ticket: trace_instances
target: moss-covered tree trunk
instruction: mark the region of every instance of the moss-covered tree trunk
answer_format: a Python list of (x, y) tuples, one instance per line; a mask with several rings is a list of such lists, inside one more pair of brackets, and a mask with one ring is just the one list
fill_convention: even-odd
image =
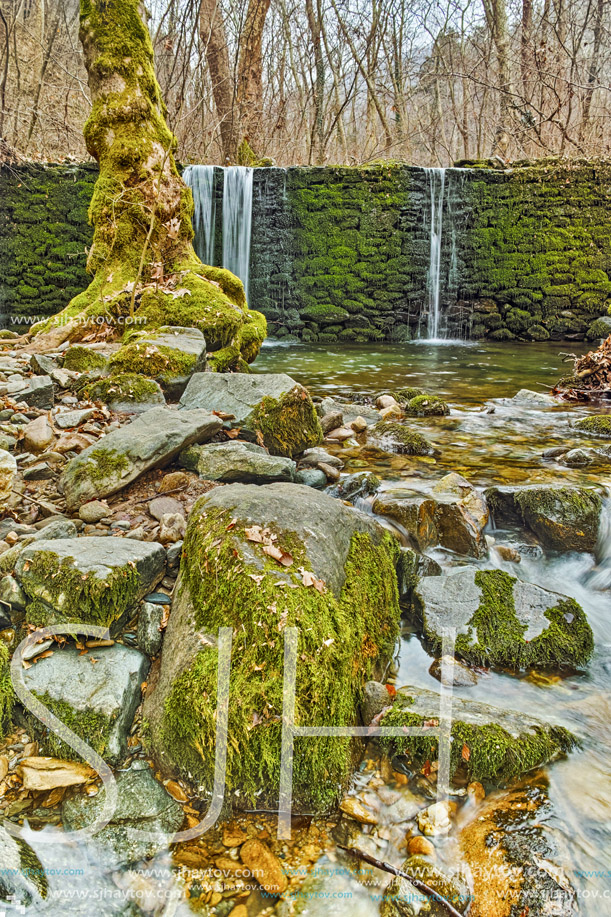
[(59, 340), (118, 337), (134, 326), (143, 331), (162, 325), (195, 326), (203, 331), (218, 368), (239, 368), (254, 359), (265, 335), (265, 317), (247, 309), (241, 281), (227, 271), (202, 265), (192, 248), (192, 198), (173, 161), (176, 141), (166, 122), (164, 105), (154, 70), (152, 45), (138, 0), (81, 0), (80, 34), (93, 106), (83, 132), (89, 153), (99, 162), (100, 170), (90, 207), (90, 219), (94, 227), (93, 243), (88, 258), (88, 270), (95, 276), (88, 289), (74, 299), (61, 314), (40, 327), (36, 347), (55, 346)]

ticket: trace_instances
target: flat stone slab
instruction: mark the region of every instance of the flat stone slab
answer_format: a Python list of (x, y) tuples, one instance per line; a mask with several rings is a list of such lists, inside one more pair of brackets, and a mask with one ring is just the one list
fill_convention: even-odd
[[(140, 651), (116, 643), (115, 646), (93, 649), (83, 656), (75, 646), (56, 650), (52, 656), (42, 659), (23, 673), (25, 686), (33, 692), (61, 719), (67, 707), (71, 710), (71, 721), (66, 724), (97, 751), (110, 764), (118, 764), (127, 755), (127, 738), (141, 695), (141, 685), (148, 673), (149, 659)], [(59, 750), (63, 757), (77, 755), (64, 746)]]
[(150, 410), (119, 429), (113, 431), (85, 450), (70, 462), (63, 474), (60, 482), (69, 509), (75, 510), (83, 503), (95, 498), (100, 498), (115, 493), (147, 471), (167, 465), (185, 448), (191, 444), (205, 442), (221, 429), (222, 423), (219, 418), (205, 410), (193, 410), (177, 411), (167, 407), (159, 407)]
[(15, 571), (15, 576), (31, 602), (43, 603), (50, 613), (55, 612), (60, 619), (88, 621), (97, 624), (109, 624), (131, 608), (159, 582), (165, 572), (165, 549), (158, 543), (108, 536), (87, 536), (35, 541), (20, 552)]
[(296, 472), (296, 464), (290, 458), (269, 455), (263, 448), (251, 443), (235, 442), (217, 443), (191, 447), (181, 454), (180, 460), (183, 465), (191, 470), (197, 471), (201, 478), (212, 481), (220, 481), (224, 483), (267, 484), (278, 482), (293, 482)]
[(470, 664), (503, 667), (516, 670), (529, 666), (565, 666), (579, 667), (585, 665), (593, 652), (593, 636), (585, 615), (578, 603), (566, 596), (546, 590), (537, 585), (519, 580), (500, 570), (479, 570), (473, 567), (456, 568), (445, 575), (422, 577), (412, 592), (411, 603), (412, 615), (435, 654), (440, 654), (443, 630), (451, 627), (456, 633), (456, 655)]
[(191, 378), (179, 404), (181, 409), (201, 409), (235, 415), (233, 419), (223, 421), (227, 428), (239, 427), (254, 430), (253, 415), (257, 407), (266, 396), (277, 399), (298, 386), (297, 382), (286, 374), (246, 374), (196, 373)]
[(54, 425), (61, 429), (67, 429), (78, 426), (87, 421), (93, 416), (95, 412), (92, 408), (77, 410), (67, 411), (57, 414), (54, 418)]

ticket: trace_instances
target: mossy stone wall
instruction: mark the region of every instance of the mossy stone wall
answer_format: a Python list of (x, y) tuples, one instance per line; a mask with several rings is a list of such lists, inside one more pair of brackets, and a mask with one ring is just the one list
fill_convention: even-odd
[[(430, 171), (397, 163), (376, 163), (363, 167), (256, 168), (254, 175), (249, 304), (266, 315), (272, 337), (327, 342), (402, 341), (427, 334), (431, 206)], [(448, 336), (524, 341), (593, 339), (600, 335), (600, 324), (593, 324), (611, 305), (611, 163), (547, 161), (515, 164), (510, 170), (497, 170), (469, 162), (445, 172), (441, 250), (440, 299), (443, 332)], [(0, 168), (0, 315), (50, 314), (62, 308), (77, 291), (86, 287), (85, 248), (92, 240), (85, 213), (97, 171), (95, 166), (26, 166)], [(222, 257), (222, 169), (215, 170), (216, 230), (216, 262)]]
[(85, 269), (87, 249), (91, 244), (93, 232), (87, 221), (87, 212), (97, 175), (97, 166), (90, 164), (43, 165), (33, 163), (18, 166), (4, 165), (0, 166), (0, 327), (7, 326), (9, 316), (23, 316), (29, 318), (53, 315), (65, 307), (71, 299), (88, 285), (89, 279)]

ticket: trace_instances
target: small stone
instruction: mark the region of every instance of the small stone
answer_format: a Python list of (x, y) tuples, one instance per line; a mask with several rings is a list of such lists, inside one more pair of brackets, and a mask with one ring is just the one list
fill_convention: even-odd
[(13, 484), (17, 471), (17, 465), (15, 457), (7, 451), (0, 450), (0, 510), (4, 507), (11, 493)]
[(248, 910), (246, 906), (242, 904), (239, 904), (230, 911), (229, 917), (248, 917)]
[(158, 538), (161, 544), (165, 544), (175, 542), (183, 539), (186, 531), (186, 521), (183, 515), (178, 513), (168, 513), (162, 516), (160, 529)]
[(240, 827), (229, 825), (224, 828), (222, 838), (223, 846), (230, 848), (241, 846), (247, 839), (247, 835)]
[(295, 477), (295, 483), (315, 488), (315, 489), (320, 490), (324, 489), (327, 485), (327, 477), (325, 473), (318, 468), (305, 467), (297, 471)]
[(474, 781), (469, 784), (467, 788), (467, 793), (469, 798), (471, 798), (474, 802), (478, 803), (484, 800), (486, 796), (486, 792), (484, 787), (480, 782)]
[(403, 413), (399, 405), (395, 403), (381, 410), (380, 413), (382, 420), (386, 420), (391, 419), (395, 417), (400, 417)]
[(21, 760), (17, 772), (21, 777), (24, 789), (33, 792), (43, 792), (59, 787), (65, 787), (83, 784), (96, 775), (92, 768), (81, 763), (66, 761), (49, 757), (29, 757)]
[(517, 563), (521, 562), (521, 554), (514, 548), (507, 545), (496, 545), (495, 549), (502, 560)]
[(82, 505), (79, 510), (79, 516), (85, 523), (94, 524), (107, 517), (110, 512), (108, 505), (102, 501), (94, 500)]
[(164, 616), (163, 607), (159, 605), (143, 601), (138, 620), (137, 638), (139, 646), (146, 655), (152, 658), (158, 653), (161, 647), (163, 636), (161, 630), (161, 625)]
[(367, 421), (363, 417), (359, 415), (356, 419), (352, 421), (349, 425), (356, 433), (364, 432), (368, 426)]
[(168, 545), (166, 557), (168, 570), (174, 569), (179, 566), (182, 554), (183, 541), (181, 540), (169, 546)]
[(424, 837), (416, 835), (408, 839), (407, 849), (410, 856), (419, 855), (434, 857), (436, 855), (436, 851), (435, 847), (431, 841)]
[(321, 419), (321, 426), (325, 434), (343, 425), (343, 416), (341, 412), (337, 411), (333, 411), (324, 415)]
[(338, 469), (326, 464), (321, 462), (318, 466), (319, 470), (323, 472), (327, 480), (331, 483), (337, 483), (340, 477), (340, 473)]
[(178, 514), (184, 516), (184, 510), (182, 504), (177, 500), (172, 497), (158, 497), (149, 502), (149, 514), (160, 522), (165, 515), (172, 514)]
[[(429, 669), (429, 673), (435, 678), (447, 686), (465, 687), (477, 684), (477, 675), (469, 668), (451, 656), (445, 656), (440, 659), (435, 659)], [(444, 666), (448, 675), (444, 678), (442, 674)]]
[(187, 473), (178, 471), (166, 474), (161, 480), (159, 488), (159, 493), (161, 494), (176, 490), (180, 488), (185, 488), (189, 486), (191, 479)]
[(369, 810), (354, 796), (348, 796), (343, 799), (340, 805), (340, 809), (347, 815), (362, 824), (376, 825), (378, 821), (377, 815)]
[(439, 802), (432, 805), (418, 815), (418, 826), (420, 831), (427, 836), (434, 836), (446, 834), (449, 832), (451, 826), (450, 817), (450, 807), (448, 802)]
[(354, 436), (354, 429), (344, 427), (340, 427), (329, 432), (326, 436), (326, 440), (338, 442), (346, 441)]
[(276, 895), (281, 895), (286, 889), (288, 885), (288, 880), (282, 864), (265, 843), (255, 839), (247, 841), (241, 848), (240, 855), (242, 861), (266, 892)]
[(88, 409), (78, 410), (66, 412), (57, 415), (54, 419), (56, 426), (62, 430), (76, 427), (90, 419), (95, 413), (94, 409), (90, 408)]
[(376, 407), (380, 410), (395, 406), (400, 409), (398, 404), (395, 398), (391, 395), (380, 395), (376, 400)]

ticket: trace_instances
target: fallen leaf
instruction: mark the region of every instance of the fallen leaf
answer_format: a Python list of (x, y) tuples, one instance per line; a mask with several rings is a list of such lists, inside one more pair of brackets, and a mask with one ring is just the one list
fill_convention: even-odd
[(245, 533), (247, 540), (262, 544), (265, 543), (265, 539), (263, 535), (263, 531), (260, 526), (256, 525), (245, 529)]
[(27, 790), (37, 792), (52, 790), (58, 787), (64, 787), (77, 785), (85, 783), (95, 775), (95, 771), (88, 766), (82, 764), (49, 757), (36, 757), (23, 758), (18, 766), (17, 771), (23, 782), (23, 786)]
[(250, 577), (258, 586), (265, 577), (263, 576), (265, 575), (250, 574), (247, 575)]
[(466, 744), (463, 744), (462, 753), (462, 758), (463, 760), (468, 762), (471, 756), (471, 753), (469, 748)]
[(294, 561), (293, 556), (288, 552), (284, 551), (276, 546), (271, 544), (263, 546), (263, 552), (276, 560), (282, 565), (287, 567), (292, 565)]

